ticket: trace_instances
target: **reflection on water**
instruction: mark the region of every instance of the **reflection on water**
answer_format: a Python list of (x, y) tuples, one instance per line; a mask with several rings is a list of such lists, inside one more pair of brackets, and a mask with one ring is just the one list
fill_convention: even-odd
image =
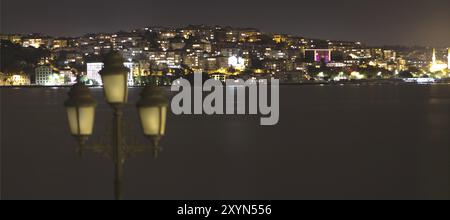
[[(153, 160), (151, 153), (144, 153), (129, 159), (125, 165), (125, 198), (132, 199), (412, 199), (449, 199), (450, 123), (450, 85), (435, 85), (319, 86), (281, 86), (280, 91), (280, 123), (275, 126), (259, 126), (259, 116), (230, 115), (226, 116), (202, 116), (196, 115), (182, 116), (168, 115), (167, 135), (162, 142), (164, 149), (159, 160)], [(1, 88), (1, 95), (2, 199), (113, 199), (113, 162), (89, 152), (83, 159), (77, 159), (75, 152), (76, 143), (70, 135), (63, 106), (68, 88), (37, 88), (23, 89)], [(111, 109), (103, 100), (101, 89), (93, 89), (94, 96), (100, 101), (97, 112), (94, 135), (103, 134), (111, 119)], [(130, 125), (128, 132), (137, 134), (141, 143), (147, 140), (140, 135), (137, 112), (135, 105), (140, 89), (130, 89), (130, 104), (126, 110), (125, 116)]]

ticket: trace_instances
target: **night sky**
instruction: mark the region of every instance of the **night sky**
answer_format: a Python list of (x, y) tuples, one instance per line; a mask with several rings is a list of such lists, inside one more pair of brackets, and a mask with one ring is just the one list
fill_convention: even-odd
[(361, 41), (369, 45), (407, 45), (450, 46), (450, 0), (315, 0), (280, 0), (266, 1), (244, 0), (184, 0), (180, 1), (150, 0), (128, 0), (124, 1), (90, 0), (1, 0), (1, 33), (30, 33), (35, 32), (58, 36), (77, 36), (85, 33), (108, 32), (113, 32), (154, 25), (175, 26), (182, 26), (188, 24), (210, 24), (229, 25), (239, 27), (254, 27), (266, 32), (288, 33), (313, 38)]

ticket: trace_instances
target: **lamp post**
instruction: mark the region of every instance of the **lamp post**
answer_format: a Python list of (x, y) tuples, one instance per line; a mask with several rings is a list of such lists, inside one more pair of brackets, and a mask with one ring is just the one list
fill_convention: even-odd
[[(106, 100), (112, 107), (114, 111), (113, 116), (112, 158), (115, 166), (114, 193), (116, 199), (123, 199), (123, 194), (122, 188), (124, 164), (126, 157), (126, 152), (131, 151), (124, 142), (123, 123), (123, 109), (128, 99), (128, 90), (127, 79), (128, 69), (122, 65), (124, 61), (122, 57), (118, 52), (112, 50), (105, 55), (103, 60), (104, 66), (100, 73), (103, 83), (103, 89)], [(157, 157), (160, 150), (159, 142), (165, 131), (167, 105), (168, 101), (163, 91), (155, 86), (150, 87), (146, 87), (141, 94), (141, 98), (137, 104), (142, 128), (145, 135), (149, 137), (154, 147), (154, 156)], [(95, 101), (92, 97), (88, 88), (79, 82), (72, 87), (69, 93), (69, 99), (65, 104), (67, 111), (70, 129), (72, 134), (78, 139), (80, 152), (84, 148), (86, 140), (92, 133), (95, 111)], [(99, 146), (103, 148), (107, 148), (107, 146)]]
[(144, 133), (150, 140), (153, 144), (154, 148), (154, 157), (157, 158), (159, 153), (161, 149), (159, 145), (160, 138), (165, 134), (165, 129), (167, 109), (168, 103), (167, 99), (165, 95), (161, 90), (153, 86), (144, 88), (141, 94), (141, 98), (137, 104), (139, 110), (139, 114), (142, 128)]
[(113, 160), (115, 164), (115, 194), (117, 199), (123, 199), (122, 190), (123, 170), (124, 162), (123, 149), (123, 118), (123, 105), (126, 104), (128, 97), (128, 93), (127, 78), (128, 68), (123, 66), (123, 59), (119, 53), (112, 51), (104, 56), (104, 68), (99, 73), (102, 79), (104, 92), (107, 102), (114, 108), (113, 125)]
[(83, 148), (88, 138), (92, 133), (95, 115), (95, 111), (96, 103), (91, 94), (88, 88), (82, 83), (78, 82), (71, 89), (69, 93), (69, 98), (64, 104), (66, 108), (69, 125), (71, 133), (77, 140), (79, 143), (78, 153), (81, 157)]

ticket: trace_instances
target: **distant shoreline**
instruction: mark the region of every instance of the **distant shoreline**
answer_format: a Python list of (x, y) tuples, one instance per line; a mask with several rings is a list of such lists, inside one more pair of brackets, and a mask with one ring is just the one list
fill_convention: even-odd
[[(450, 84), (450, 79), (445, 79), (437, 80), (434, 82), (418, 83), (420, 82), (406, 82), (401, 79), (387, 79), (383, 80), (367, 80), (345, 81), (313, 81), (295, 82), (289, 83), (291, 82), (280, 82), (279, 85), (297, 86), (320, 85), (331, 85), (329, 86), (337, 85), (341, 86), (346, 85), (377, 85), (384, 84), (389, 85), (387, 84), (394, 85), (424, 85), (431, 84), (429, 85), (440, 84)], [(37, 85), (18, 85), (14, 86), (0, 86), (0, 88), (69, 88), (73, 85), (57, 85), (53, 86)], [(142, 88), (146, 86), (131, 86), (128, 88)], [(93, 88), (102, 88), (102, 86), (87, 86)], [(170, 87), (170, 85), (160, 85), (160, 87)]]

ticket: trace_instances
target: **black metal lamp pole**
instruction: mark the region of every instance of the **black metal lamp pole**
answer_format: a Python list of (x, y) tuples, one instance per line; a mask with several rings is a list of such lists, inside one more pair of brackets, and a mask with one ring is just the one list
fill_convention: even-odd
[(115, 175), (114, 184), (115, 200), (121, 200), (123, 197), (122, 187), (123, 183), (123, 174), (124, 164), (125, 160), (123, 152), (123, 108), (121, 105), (115, 105), (114, 108), (114, 121), (113, 150), (113, 160), (115, 164)]
[[(123, 58), (117, 51), (112, 51), (104, 56), (104, 66), (100, 72), (103, 84), (103, 88), (107, 102), (112, 106), (113, 112), (112, 157), (115, 166), (114, 179), (114, 193), (115, 199), (119, 200), (123, 198), (123, 181), (124, 165), (127, 152), (132, 152), (134, 147), (138, 149), (146, 147), (136, 146), (125, 146), (125, 142), (123, 126), (123, 110), (128, 98), (128, 88), (127, 84), (128, 68), (123, 66)], [(159, 142), (165, 131), (166, 116), (168, 101), (163, 91), (156, 87), (153, 86), (144, 88), (137, 106), (144, 135), (150, 138), (154, 146), (154, 157), (158, 155), (160, 149)], [(71, 132), (78, 140), (80, 144), (80, 152), (86, 146), (85, 143), (88, 137), (92, 134), (95, 112), (95, 101), (92, 97), (88, 88), (80, 82), (74, 85), (69, 93), (69, 99), (65, 104), (67, 111)], [(91, 148), (93, 149), (107, 152), (107, 146), (100, 144)]]
[(123, 179), (124, 153), (123, 130), (123, 106), (127, 103), (128, 95), (128, 85), (127, 78), (129, 69), (123, 66), (124, 61), (122, 57), (118, 52), (112, 50), (107, 54), (105, 56), (103, 62), (104, 66), (99, 73), (102, 76), (103, 88), (107, 102), (112, 106), (114, 111), (113, 120), (113, 159), (115, 166), (115, 174), (114, 183), (115, 199), (123, 199), (122, 186)]

